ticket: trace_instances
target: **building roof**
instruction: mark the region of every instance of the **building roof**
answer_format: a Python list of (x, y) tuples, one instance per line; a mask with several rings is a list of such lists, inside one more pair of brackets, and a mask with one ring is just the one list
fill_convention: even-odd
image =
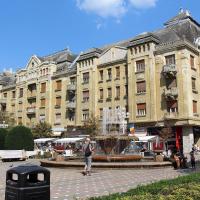
[(63, 50), (58, 52), (42, 57), (38, 57), (42, 62), (49, 61), (57, 63), (66, 62), (64, 61), (73, 62), (76, 57), (76, 55), (71, 53), (69, 50), (70, 49), (65, 49)]
[(4, 73), (0, 74), (0, 85), (6, 86), (15, 84), (16, 82), (16, 78), (14, 74), (9, 72), (2, 72)]

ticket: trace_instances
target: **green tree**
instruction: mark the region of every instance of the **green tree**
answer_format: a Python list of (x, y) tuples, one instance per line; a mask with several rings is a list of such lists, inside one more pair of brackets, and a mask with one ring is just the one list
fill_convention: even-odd
[(0, 111), (0, 124), (8, 124), (9, 127), (13, 127), (15, 123), (15, 119), (14, 119), (13, 115), (10, 115), (12, 114), (6, 111)]
[(46, 122), (40, 122), (32, 129), (33, 137), (36, 138), (42, 138), (51, 137), (52, 135), (52, 128), (50, 124)]
[(91, 118), (90, 118), (84, 123), (83, 128), (84, 133), (88, 135), (93, 138), (99, 134), (100, 128), (99, 120), (96, 116), (95, 118), (92, 114)]
[(34, 145), (33, 136), (30, 129), (26, 127), (22, 126), (17, 126), (13, 128), (8, 132), (8, 133), (6, 137), (5, 144), (6, 149), (11, 150), (19, 150), (23, 149), (28, 150), (32, 150), (34, 149)]
[(5, 139), (7, 135), (8, 131), (6, 129), (2, 128), (0, 128), (0, 150), (4, 150), (5, 148)]

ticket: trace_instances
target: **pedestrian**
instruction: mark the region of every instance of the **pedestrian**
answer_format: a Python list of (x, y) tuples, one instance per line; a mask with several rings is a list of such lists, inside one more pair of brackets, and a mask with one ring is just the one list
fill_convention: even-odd
[(93, 148), (91, 143), (90, 138), (86, 138), (85, 143), (83, 146), (83, 150), (84, 158), (85, 166), (84, 168), (83, 175), (87, 175), (91, 176), (91, 170), (92, 160), (92, 156)]
[(194, 151), (192, 151), (190, 152), (191, 166), (194, 170), (195, 168), (195, 160)]

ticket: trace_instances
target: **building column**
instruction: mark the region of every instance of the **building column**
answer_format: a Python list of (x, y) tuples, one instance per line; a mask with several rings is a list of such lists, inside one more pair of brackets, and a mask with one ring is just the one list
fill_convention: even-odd
[(183, 153), (187, 156), (192, 150), (192, 145), (194, 144), (194, 140), (193, 127), (183, 127), (183, 134), (182, 132), (183, 138)]

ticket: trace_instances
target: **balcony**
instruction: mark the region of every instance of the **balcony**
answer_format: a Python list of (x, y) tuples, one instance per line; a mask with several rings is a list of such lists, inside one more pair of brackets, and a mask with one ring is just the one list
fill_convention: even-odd
[(27, 97), (27, 99), (35, 99), (37, 94), (36, 95), (36, 91), (31, 91), (33, 92), (28, 92)]
[(178, 89), (176, 87), (172, 87), (174, 88), (166, 89), (164, 90), (164, 94), (166, 99), (170, 99), (175, 100), (178, 96)]
[(75, 84), (71, 84), (67, 86), (67, 90), (70, 91), (75, 91), (76, 89), (76, 85)]
[(168, 112), (164, 114), (164, 118), (167, 119), (177, 119), (179, 117), (179, 113), (177, 112)]
[(35, 114), (36, 112), (36, 107), (27, 107), (27, 114)]
[(70, 109), (75, 109), (76, 107), (76, 102), (74, 101), (70, 101), (67, 103), (67, 107)]
[(6, 100), (7, 102), (6, 98), (0, 98), (0, 104), (6, 104)]
[(167, 77), (168, 78), (172, 78), (176, 76), (177, 70), (176, 65), (174, 64), (167, 64), (169, 65), (164, 65), (163, 68), (163, 72), (162, 70), (163, 75)]

